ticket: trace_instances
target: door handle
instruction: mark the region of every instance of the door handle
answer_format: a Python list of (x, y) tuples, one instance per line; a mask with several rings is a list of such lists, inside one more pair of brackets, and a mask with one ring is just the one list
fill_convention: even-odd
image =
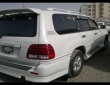
[(96, 35), (97, 35), (97, 33), (93, 33)]
[(82, 35), (82, 38), (85, 38), (86, 36), (87, 35)]

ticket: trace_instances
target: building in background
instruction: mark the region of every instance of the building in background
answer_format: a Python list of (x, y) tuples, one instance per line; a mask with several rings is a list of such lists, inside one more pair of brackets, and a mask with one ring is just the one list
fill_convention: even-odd
[(80, 12), (92, 17), (93, 18), (109, 18), (110, 20), (110, 3), (87, 3), (89, 4), (85, 4), (81, 5), (80, 10)]

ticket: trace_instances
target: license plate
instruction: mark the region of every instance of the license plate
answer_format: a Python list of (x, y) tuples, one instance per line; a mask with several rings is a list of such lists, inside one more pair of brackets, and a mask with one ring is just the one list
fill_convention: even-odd
[(2, 46), (2, 53), (7, 54), (13, 54), (13, 47), (11, 46)]

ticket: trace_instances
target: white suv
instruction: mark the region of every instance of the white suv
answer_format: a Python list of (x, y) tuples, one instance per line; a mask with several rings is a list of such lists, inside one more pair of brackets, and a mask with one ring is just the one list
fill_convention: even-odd
[(6, 10), (0, 11), (0, 72), (19, 78), (23, 78), (28, 81), (35, 82), (49, 82), (64, 75), (68, 75), (68, 77), (74, 77), (80, 74), (81, 71), (83, 67), (84, 60), (86, 60), (96, 52), (101, 49), (104, 50), (108, 49), (107, 48), (108, 42), (108, 32), (104, 29), (99, 29), (96, 23), (91, 17), (72, 11), (60, 9), (52, 8), (48, 8), (47, 10), (43, 10), (32, 8), (27, 8), (23, 9), (16, 9)]

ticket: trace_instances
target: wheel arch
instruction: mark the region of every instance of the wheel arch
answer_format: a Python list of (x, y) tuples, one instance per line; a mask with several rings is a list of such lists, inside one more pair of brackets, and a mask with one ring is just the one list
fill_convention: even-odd
[(87, 49), (83, 46), (80, 46), (75, 49), (82, 51), (83, 54), (85, 54), (86, 50)]

